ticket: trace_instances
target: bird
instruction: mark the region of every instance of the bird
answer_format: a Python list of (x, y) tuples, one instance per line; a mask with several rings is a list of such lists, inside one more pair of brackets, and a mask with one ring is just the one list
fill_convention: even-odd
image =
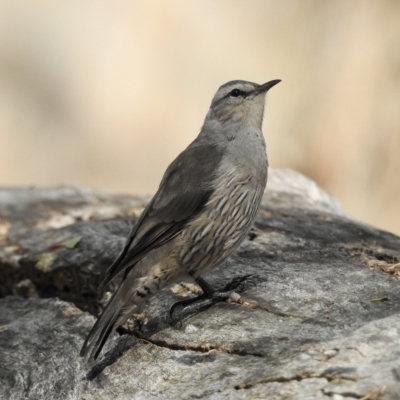
[[(213, 98), (199, 135), (168, 167), (155, 194), (132, 228), (122, 250), (107, 271), (98, 289), (102, 289), (118, 276), (123, 279), (89, 333), (79, 354), (93, 361), (97, 358), (111, 333), (141, 308), (146, 301), (164, 287), (185, 276), (191, 276), (204, 291), (200, 298), (228, 297), (226, 293), (218, 292), (200, 276), (220, 264), (234, 252), (245, 238), (256, 217), (267, 182), (268, 164), (265, 139), (262, 130), (266, 92), (281, 81), (277, 79), (260, 85), (242, 80), (234, 80), (220, 86)], [(190, 300), (179, 303), (189, 307)], [(178, 303), (171, 308), (171, 313)]]

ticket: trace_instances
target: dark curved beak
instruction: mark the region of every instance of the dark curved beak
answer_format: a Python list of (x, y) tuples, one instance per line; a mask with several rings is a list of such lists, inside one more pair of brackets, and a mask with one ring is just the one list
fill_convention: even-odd
[(277, 80), (273, 80), (258, 86), (258, 87), (254, 89), (251, 93), (251, 95), (256, 96), (262, 93), (265, 93), (274, 86), (280, 82), (282, 81), (278, 79)]

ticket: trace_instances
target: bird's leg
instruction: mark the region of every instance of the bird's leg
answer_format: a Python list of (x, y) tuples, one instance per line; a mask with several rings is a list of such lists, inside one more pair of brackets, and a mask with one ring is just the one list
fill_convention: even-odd
[(176, 313), (179, 321), (182, 326), (182, 317), (185, 315), (195, 314), (208, 308), (214, 304), (225, 300), (230, 297), (238, 299), (238, 298), (242, 297), (235, 292), (235, 290), (241, 291), (244, 290), (245, 282), (248, 278), (252, 277), (252, 275), (247, 275), (245, 276), (237, 277), (219, 290), (215, 290), (212, 286), (203, 279), (199, 277), (195, 278), (196, 283), (200, 286), (203, 292), (201, 295), (175, 303), (170, 310), (170, 316), (173, 321), (174, 319), (174, 313)]
[[(189, 313), (196, 313), (205, 309), (212, 305), (212, 302), (210, 302), (209, 294), (203, 290), (203, 292), (201, 295), (185, 300), (179, 301), (173, 304), (170, 310), (170, 317), (173, 323), (175, 322), (174, 313), (177, 313), (177, 318), (182, 326), (183, 311), (187, 310), (192, 311)], [(208, 288), (212, 289), (211, 286), (208, 285)]]

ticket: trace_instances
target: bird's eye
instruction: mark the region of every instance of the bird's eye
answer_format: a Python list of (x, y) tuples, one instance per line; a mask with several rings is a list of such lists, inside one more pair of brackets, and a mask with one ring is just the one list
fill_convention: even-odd
[(230, 97), (238, 97), (243, 93), (238, 89), (233, 89), (230, 93)]

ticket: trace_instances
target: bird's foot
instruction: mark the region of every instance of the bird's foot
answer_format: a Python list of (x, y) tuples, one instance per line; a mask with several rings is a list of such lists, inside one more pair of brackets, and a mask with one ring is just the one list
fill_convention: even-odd
[(247, 275), (245, 276), (237, 277), (220, 290), (216, 290), (209, 285), (206, 281), (199, 277), (195, 279), (196, 283), (200, 286), (203, 291), (202, 295), (175, 303), (170, 310), (170, 316), (173, 324), (179, 321), (181, 326), (184, 318), (190, 315), (196, 314), (219, 302), (229, 299), (233, 302), (250, 306), (255, 307), (257, 303), (245, 301), (237, 292), (240, 292), (246, 289), (250, 283), (246, 281), (251, 281), (251, 278), (258, 277), (254, 275)]

